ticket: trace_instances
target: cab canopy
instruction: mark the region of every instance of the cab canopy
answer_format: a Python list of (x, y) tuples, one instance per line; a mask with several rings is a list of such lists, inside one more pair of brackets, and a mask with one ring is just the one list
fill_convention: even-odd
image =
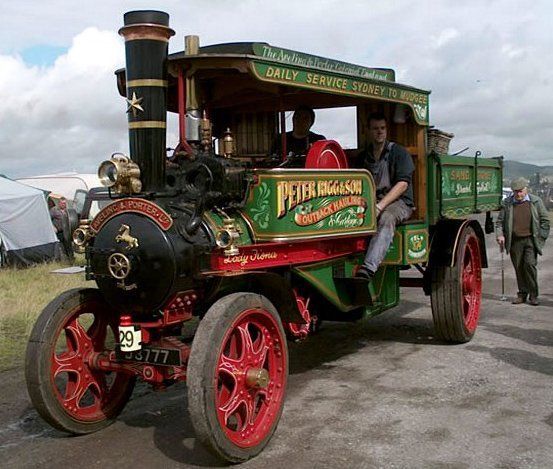
[[(354, 148), (346, 148), (346, 154), (350, 160), (355, 160), (357, 152), (368, 144), (368, 121), (370, 114), (377, 112), (386, 115), (388, 122), (388, 138), (405, 146), (413, 157), (415, 164), (414, 185), (423, 186), (426, 173), (426, 132), (429, 120), (429, 92), (396, 82), (394, 70), (383, 68), (371, 68), (272, 46), (266, 43), (228, 43), (195, 48), (189, 46), (188, 36), (186, 40), (187, 50), (170, 55), (168, 59), (168, 111), (179, 113), (183, 122), (183, 114), (194, 110), (206, 112), (212, 124), (214, 138), (222, 138), (226, 129), (230, 129), (235, 140), (237, 158), (252, 161), (254, 166), (270, 154), (277, 135), (286, 131), (284, 113), (306, 105), (316, 110), (326, 108), (354, 108), (356, 112), (356, 124), (357, 143)], [(126, 96), (125, 69), (116, 71), (120, 95)], [(416, 202), (421, 208), (426, 206), (425, 191), (417, 189)], [(334, 135), (325, 133), (326, 139), (336, 139)]]
[[(245, 111), (266, 111), (291, 110), (301, 104), (316, 108), (356, 106), (362, 103), (385, 103), (402, 105), (411, 111), (407, 113), (417, 124), (428, 125), (429, 115), (428, 91), (397, 83), (394, 71), (390, 69), (367, 67), (272, 46), (266, 43), (229, 43), (200, 47), (197, 54), (190, 54), (186, 51), (169, 55), (169, 111), (178, 112), (177, 78), (181, 72), (188, 77), (194, 77), (198, 86), (198, 98), (200, 106), (204, 105), (212, 111), (219, 111), (230, 108)], [(118, 70), (119, 90), (122, 96), (126, 96), (124, 70)]]

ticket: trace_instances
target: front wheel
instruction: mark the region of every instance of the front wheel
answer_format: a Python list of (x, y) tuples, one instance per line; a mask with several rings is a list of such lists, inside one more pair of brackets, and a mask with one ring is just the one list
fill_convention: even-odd
[(201, 321), (193, 341), (188, 367), (187, 378), (190, 416), (198, 437), (212, 452), (230, 462), (242, 462), (258, 454), (266, 445), (276, 429), (283, 407), (288, 371), (288, 353), (285, 335), (278, 313), (270, 301), (261, 295), (250, 293), (234, 293), (221, 298), (209, 310)]
[(87, 434), (108, 426), (124, 408), (134, 388), (135, 377), (119, 372), (106, 372), (93, 367), (96, 354), (109, 352), (114, 347), (117, 328), (118, 316), (103, 299), (97, 289), (73, 289), (63, 293), (45, 307), (34, 326), (26, 351), (25, 372), (28, 392), (33, 404), (41, 416), (56, 429), (75, 434)]
[(435, 267), (432, 272), (431, 295), (431, 302), (433, 318), (436, 334), (440, 338), (449, 342), (462, 343), (470, 341), (475, 332), (480, 314), (482, 287), (482, 275), (480, 245), (480, 241), (472, 227), (468, 226), (462, 230), (455, 255), (455, 262), (453, 266)]

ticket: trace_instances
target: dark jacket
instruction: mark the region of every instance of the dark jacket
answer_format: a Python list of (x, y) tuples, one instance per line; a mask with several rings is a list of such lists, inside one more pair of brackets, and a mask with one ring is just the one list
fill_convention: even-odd
[[(549, 235), (550, 227), (550, 222), (548, 213), (542, 200), (537, 195), (529, 194), (531, 209), (531, 229), (534, 246), (537, 252), (541, 255), (545, 241)], [(505, 247), (507, 252), (510, 252), (512, 241), (513, 219), (513, 213), (514, 197), (510, 196), (503, 200), (502, 205), (496, 224), (496, 236), (505, 236)]]
[[(413, 207), (414, 203), (412, 181), (412, 177), (415, 167), (411, 156), (403, 146), (393, 142), (386, 142), (385, 149), (380, 158), (383, 158), (387, 152), (391, 187), (401, 181), (407, 182), (408, 186), (406, 190), (400, 197), (408, 206)], [(359, 156), (361, 168), (362, 167), (371, 171), (372, 164), (374, 163), (373, 155), (371, 145), (368, 149), (363, 151)]]
[[(299, 139), (294, 137), (293, 131), (286, 132), (286, 154), (301, 155), (306, 155), (312, 143), (320, 140), (324, 140), (325, 136), (309, 131), (307, 136)], [(272, 150), (272, 154), (281, 155), (281, 146), (282, 140), (279, 134), (273, 143)]]

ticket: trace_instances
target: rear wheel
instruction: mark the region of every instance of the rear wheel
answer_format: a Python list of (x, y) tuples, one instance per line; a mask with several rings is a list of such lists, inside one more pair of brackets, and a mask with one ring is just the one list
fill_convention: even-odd
[(437, 336), (446, 341), (459, 343), (468, 342), (474, 335), (480, 314), (482, 287), (482, 277), (480, 247), (480, 240), (473, 229), (467, 225), (463, 230), (460, 236), (455, 256), (455, 264), (451, 267), (435, 267), (432, 272), (431, 297), (432, 312), (435, 329)]
[(25, 370), (28, 392), (33, 404), (41, 416), (50, 424), (57, 429), (75, 434), (91, 433), (109, 425), (124, 408), (134, 388), (135, 378), (126, 374), (99, 370), (94, 367), (94, 358), (98, 353), (113, 350), (118, 323), (118, 316), (103, 299), (97, 289), (75, 289), (63, 293), (49, 304), (40, 315), (33, 329), (27, 348)]
[(193, 341), (187, 376), (190, 416), (199, 439), (215, 454), (230, 462), (242, 462), (258, 454), (269, 441), (277, 426), (283, 407), (288, 370), (288, 355), (286, 339), (278, 313), (270, 301), (263, 296), (251, 293), (234, 293), (220, 299), (212, 306), (201, 321)]

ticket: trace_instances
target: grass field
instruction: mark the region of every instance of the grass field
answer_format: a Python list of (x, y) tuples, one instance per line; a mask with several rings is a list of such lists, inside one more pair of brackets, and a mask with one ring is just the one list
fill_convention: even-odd
[(65, 274), (52, 274), (51, 271), (67, 266), (65, 264), (53, 263), (48, 263), (25, 269), (18, 269), (4, 268), (0, 270), (0, 371), (18, 367), (23, 365), (27, 339), (33, 327), (35, 320), (43, 308), (60, 293), (71, 288), (86, 286), (95, 286), (94, 282), (85, 282), (83, 273), (71, 275)]

